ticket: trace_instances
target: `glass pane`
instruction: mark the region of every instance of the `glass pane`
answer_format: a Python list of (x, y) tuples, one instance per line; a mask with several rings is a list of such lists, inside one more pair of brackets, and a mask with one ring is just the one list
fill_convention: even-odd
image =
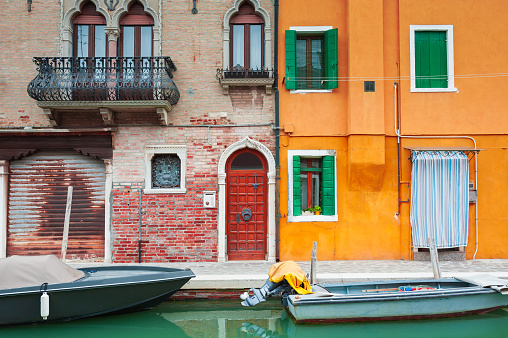
[(261, 69), (262, 65), (262, 38), (261, 40), (262, 34), (261, 25), (251, 25), (250, 28), (250, 68), (256, 70)]
[(87, 25), (78, 25), (77, 28), (78, 28), (77, 37), (77, 57), (88, 57), (89, 39), (89, 26)]
[(321, 177), (322, 173), (321, 158), (302, 158), (301, 163), (301, 173), (300, 177), (301, 183), (301, 204), (302, 212), (309, 208), (312, 208), (316, 206), (321, 206)]
[(242, 69), (244, 66), (244, 25), (233, 25), (233, 56), (232, 69)]
[(158, 154), (153, 156), (152, 163), (152, 188), (179, 188), (181, 176), (180, 172), (181, 162), (179, 157), (175, 154)]
[(141, 26), (141, 57), (151, 57), (152, 55), (152, 27), (150, 26)]
[(233, 161), (231, 165), (231, 170), (258, 170), (263, 169), (263, 165), (260, 159), (255, 155), (251, 153), (243, 153), (239, 155), (233, 160)]
[(296, 40), (296, 60), (297, 74), (296, 72), (297, 82), (296, 80), (297, 89), (307, 88), (306, 84), (307, 72), (307, 51), (306, 40)]
[(134, 57), (134, 27), (132, 26), (124, 26), (123, 29), (123, 56), (126, 57)]
[(311, 88), (318, 89), (324, 88), (324, 82), (321, 81), (324, 80), (324, 66), (323, 59), (324, 61), (323, 50), (323, 39), (313, 39), (311, 42), (311, 48), (312, 58), (311, 62), (312, 66), (312, 77), (314, 80), (312, 81)]
[(105, 26), (103, 25), (96, 25), (95, 28), (95, 56), (98, 57), (105, 57), (106, 55), (106, 41)]

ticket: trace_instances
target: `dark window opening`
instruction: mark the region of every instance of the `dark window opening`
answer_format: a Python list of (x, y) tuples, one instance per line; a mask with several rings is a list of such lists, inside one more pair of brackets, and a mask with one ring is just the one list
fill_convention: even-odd
[(262, 70), (265, 67), (263, 58), (264, 50), (264, 20), (256, 14), (253, 7), (247, 2), (240, 6), (238, 14), (233, 17), (230, 21), (231, 30), (230, 31), (230, 73), (228, 77), (268, 77), (268, 73)]
[(263, 165), (261, 160), (254, 154), (247, 152), (245, 152), (235, 157), (231, 164), (231, 170), (261, 170), (263, 169)]

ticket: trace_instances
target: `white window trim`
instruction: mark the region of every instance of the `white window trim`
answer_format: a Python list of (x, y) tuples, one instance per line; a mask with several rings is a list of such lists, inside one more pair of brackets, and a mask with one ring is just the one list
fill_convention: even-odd
[[(333, 29), (333, 26), (291, 26), (290, 29), (296, 31), (296, 32), (301, 34), (306, 33), (310, 33), (310, 34), (314, 33), (318, 34), (319, 33), (323, 33), (328, 30)], [(328, 89), (299, 89), (295, 90), (290, 90), (290, 94), (296, 94), (317, 93), (332, 93), (332, 90)]]
[(334, 163), (334, 176), (335, 215), (300, 215), (294, 216), (293, 213), (293, 156), (312, 157), (320, 158), (324, 156), (333, 156), (336, 158), (336, 150), (288, 150), (288, 192), (288, 207), (287, 222), (333, 222), (338, 221), (337, 206), (337, 165), (335, 160)]
[[(186, 193), (186, 184), (185, 180), (186, 176), (186, 145), (147, 145), (145, 148), (145, 185), (144, 194), (182, 194)], [(152, 188), (152, 180), (151, 176), (152, 170), (152, 157), (157, 154), (174, 154), (178, 156), (181, 162), (180, 179), (180, 188), (168, 188), (156, 189)]]
[[(454, 62), (453, 39), (453, 25), (410, 25), (410, 56), (411, 78), (411, 92), (456, 92), (458, 91), (454, 83)], [(447, 34), (447, 66), (448, 88), (416, 88), (415, 59), (415, 42), (414, 40), (416, 31), (445, 31)]]

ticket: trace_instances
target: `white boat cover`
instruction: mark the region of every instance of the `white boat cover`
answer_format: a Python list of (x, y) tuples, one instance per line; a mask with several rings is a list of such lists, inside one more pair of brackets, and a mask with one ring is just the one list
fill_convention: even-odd
[(487, 274), (480, 274), (482, 275), (477, 275), (462, 277), (454, 277), (457, 279), (470, 283), (486, 288), (488, 287), (493, 289), (503, 294), (504, 295), (508, 295), (508, 280), (501, 279)]
[(85, 276), (84, 272), (76, 269), (66, 264), (53, 255), (33, 256), (16, 256), (0, 259), (0, 289), (5, 289), (34, 286), (39, 286), (45, 283), (51, 284), (71, 282), (79, 279)]

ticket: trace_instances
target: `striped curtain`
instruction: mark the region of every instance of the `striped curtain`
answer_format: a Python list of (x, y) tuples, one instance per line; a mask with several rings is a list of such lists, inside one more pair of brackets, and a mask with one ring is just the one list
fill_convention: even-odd
[(411, 185), (411, 202), (410, 219), (412, 231), (413, 246), (419, 248), (429, 248), (428, 237), (435, 238), (437, 248), (449, 248), (467, 245), (468, 229), (468, 181), (469, 173), (468, 158), (464, 153), (455, 151), (436, 151), (430, 152), (412, 151), (412, 157), (413, 163)]

